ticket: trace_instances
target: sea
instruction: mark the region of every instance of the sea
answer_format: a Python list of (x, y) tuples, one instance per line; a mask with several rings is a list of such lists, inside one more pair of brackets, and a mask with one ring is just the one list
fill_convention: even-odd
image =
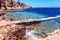
[[(31, 18), (34, 19), (41, 19), (49, 17), (54, 17), (60, 15), (60, 8), (27, 8), (25, 9), (14, 10), (4, 12), (6, 13), (5, 17), (8, 18), (12, 18), (16, 20), (27, 19)], [(38, 28), (36, 29), (39, 33), (40, 31), (40, 30), (45, 32), (48, 33), (52, 32), (57, 29), (60, 29), (60, 18), (57, 18), (57, 19), (45, 21), (41, 22), (39, 26), (38, 24), (37, 27), (40, 27), (39, 31)]]

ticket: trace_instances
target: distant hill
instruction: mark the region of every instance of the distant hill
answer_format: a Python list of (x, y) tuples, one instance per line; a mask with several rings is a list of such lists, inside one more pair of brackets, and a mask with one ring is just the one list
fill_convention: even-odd
[(17, 2), (14, 0), (0, 0), (0, 10), (4, 10), (11, 9), (16, 9), (25, 8), (29, 8), (31, 7), (23, 3)]

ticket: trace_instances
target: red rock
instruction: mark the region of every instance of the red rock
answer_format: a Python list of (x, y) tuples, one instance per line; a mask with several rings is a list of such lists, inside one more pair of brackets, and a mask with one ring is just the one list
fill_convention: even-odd
[(9, 9), (7, 10), (15, 9), (26, 8), (30, 8), (32, 7), (25, 5), (27, 4), (16, 2), (14, 1), (16, 0), (0, 0), (0, 9), (4, 9), (2, 10)]

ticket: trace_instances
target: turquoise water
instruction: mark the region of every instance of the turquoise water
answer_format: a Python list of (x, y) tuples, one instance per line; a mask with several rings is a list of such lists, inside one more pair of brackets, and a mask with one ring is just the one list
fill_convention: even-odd
[(21, 19), (26, 19), (31, 18), (40, 19), (45, 17), (41, 14), (42, 15), (40, 15), (36, 13), (28, 12), (6, 12), (6, 13), (5, 17), (8, 18), (18, 19), (16, 20)]
[[(60, 14), (57, 14), (56, 12), (59, 12), (59, 11), (56, 11), (57, 9), (54, 11), (54, 10), (50, 9), (50, 11), (47, 11), (47, 9), (46, 10), (45, 9), (43, 10), (43, 9), (35, 9), (34, 11), (33, 9), (29, 9), (29, 10), (28, 9), (25, 9), (25, 10), (13, 10), (14, 11), (6, 12), (6, 15), (5, 16), (6, 18), (12, 18), (16, 20), (21, 20), (21, 19), (36, 18), (36, 19), (42, 19), (42, 18), (46, 18), (46, 17), (52, 17), (57, 15), (60, 15)], [(42, 22), (39, 25), (37, 25), (37, 30), (38, 32), (43, 31), (47, 33), (53, 32), (54, 30), (56, 30), (56, 29), (60, 28), (60, 18), (54, 20), (44, 21), (44, 22)], [(56, 13), (53, 15), (53, 13)], [(40, 10), (42, 10), (42, 12)], [(45, 11), (44, 10), (45, 10)], [(51, 10), (52, 10), (52, 11)], [(48, 13), (48, 14), (47, 13)]]

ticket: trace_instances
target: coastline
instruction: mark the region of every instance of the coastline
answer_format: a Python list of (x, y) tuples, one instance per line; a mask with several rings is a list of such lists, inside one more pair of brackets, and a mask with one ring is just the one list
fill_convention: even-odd
[[(19, 9), (14, 8), (16, 9), (10, 9), (4, 10), (0, 9), (1, 14), (2, 13), (6, 11), (18, 10), (23, 9), (27, 9), (25, 8), (17, 8)], [(29, 8), (31, 7), (26, 7)]]
[(24, 4), (26, 3), (17, 2), (14, 0), (3, 0), (5, 1), (1, 0), (0, 1), (0, 12), (2, 12), (6, 10), (11, 10), (20, 9), (29, 8), (33, 8), (31, 6)]
[[(29, 19), (15, 20), (13, 18), (6, 18), (3, 16), (6, 15), (5, 12), (10, 12), (10, 15), (12, 10), (21, 10), (21, 9), (32, 8), (31, 6), (29, 6), (23, 3), (15, 2), (15, 1), (13, 1), (11, 2), (12, 4), (9, 3), (11, 1), (8, 2), (7, 0), (3, 1), (4, 3), (6, 3), (6, 4), (0, 4), (0, 40), (60, 40), (60, 29), (56, 29), (56, 30), (54, 30), (52, 33), (46, 33), (47, 35), (46, 37), (43, 38), (40, 38), (38, 37), (37, 39), (36, 36), (33, 36), (31, 35), (30, 37), (29, 35), (26, 35), (26, 29), (30, 29), (33, 30), (36, 25), (34, 24), (29, 25), (29, 27), (25, 27), (26, 25), (24, 23), (26, 23), (27, 25), (30, 24), (28, 22), (30, 22), (31, 23), (31, 21), (34, 21), (35, 22), (34, 20), (36, 20), (36, 24), (38, 25), (37, 23), (39, 23), (39, 22), (37, 22), (38, 21), (38, 19), (34, 19), (34, 20), (29, 18)], [(32, 9), (31, 11), (33, 11)], [(20, 17), (20, 15), (18, 17)], [(42, 33), (43, 35), (44, 33)], [(28, 37), (25, 37), (28, 36)], [(5, 1), (7, 1), (5, 2)], [(56, 11), (56, 10), (54, 9)], [(46, 12), (46, 11), (44, 10)], [(45, 23), (46, 24), (46, 22)], [(17, 36), (19, 36), (17, 37)], [(1, 3), (2, 3), (2, 2)], [(39, 8), (38, 8), (39, 9)], [(40, 12), (40, 11), (39, 11)], [(29, 14), (29, 13), (28, 14)], [(49, 13), (48, 13), (49, 14)], [(14, 15), (14, 14), (13, 14)], [(47, 14), (46, 14), (47, 15)], [(28, 15), (29, 16), (29, 15)], [(31, 15), (32, 16), (32, 15)], [(40, 15), (39, 15), (40, 16)], [(15, 16), (16, 17), (16, 16)], [(26, 22), (27, 22), (27, 23)], [(54, 23), (53, 23), (54, 24)], [(41, 25), (41, 24), (40, 25)], [(41, 27), (40, 27), (41, 28)], [(47, 28), (48, 29), (48, 28)], [(17, 39), (18, 38), (18, 39)], [(27, 39), (26, 39), (27, 38)]]
[[(14, 22), (18, 21), (16, 22), (20, 22), (18, 20), (14, 21), (14, 19), (6, 19), (4, 16), (6, 11), (19, 10), (20, 9), (31, 8), (31, 7), (23, 3), (19, 3), (14, 1), (15, 0), (3, 0), (5, 1), (0, 0), (0, 40), (17, 40), (15, 39), (19, 40), (25, 40), (26, 36), (25, 38), (26, 34), (25, 36), (26, 30), (26, 26), (25, 28), (24, 24), (18, 24), (20, 23), (13, 24), (15, 23), (12, 24), (11, 22), (13, 21)], [(1, 26), (2, 24), (2, 28)], [(9, 4), (9, 2), (10, 2), (10, 3)], [(20, 21), (21, 23), (21, 20)], [(23, 19), (23, 21), (24, 21), (24, 20)], [(10, 24), (9, 25), (9, 23), (10, 23)], [(16, 33), (17, 34), (15, 34), (15, 33)], [(20, 36), (19, 37), (19, 35), (20, 35)], [(15, 38), (14, 37), (15, 35)], [(18, 37), (17, 38), (17, 36), (18, 36)]]

